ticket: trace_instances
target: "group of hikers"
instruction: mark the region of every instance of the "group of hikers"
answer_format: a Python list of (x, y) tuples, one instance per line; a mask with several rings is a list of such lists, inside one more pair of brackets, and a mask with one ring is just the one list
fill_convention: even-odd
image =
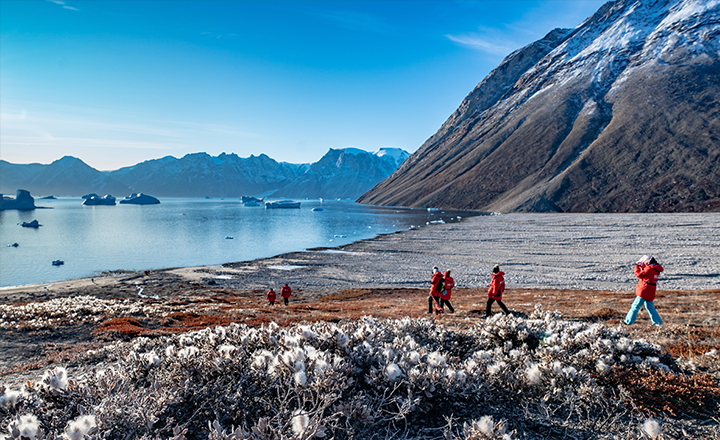
[[(288, 306), (290, 297), (292, 292), (291, 288), (290, 288), (287, 283), (281, 288), (280, 294), (283, 299), (285, 306)], [(271, 288), (266, 294), (266, 298), (269, 302), (269, 305), (274, 305), (277, 297), (276, 292)]]
[[(660, 274), (664, 269), (652, 255), (644, 255), (635, 263), (634, 274), (639, 280), (636, 286), (636, 297), (623, 321), (624, 325), (634, 325), (640, 309), (644, 306), (649, 314), (653, 325), (662, 325), (663, 321), (654, 307), (654, 300), (656, 295), (657, 283)], [(450, 276), (451, 270), (445, 271), (444, 276), (437, 266), (432, 269), (431, 287), (428, 299), (428, 314), (439, 314), (444, 312), (446, 305), (452, 314), (456, 312), (450, 302), (452, 290), (455, 286), (454, 279)], [(485, 317), (490, 317), (493, 303), (497, 302), (505, 315), (509, 315), (511, 313), (502, 301), (502, 295), (505, 289), (504, 273), (500, 269), (499, 265), (495, 265), (492, 272), (492, 276), (488, 292)]]
[[(446, 305), (451, 313), (456, 313), (450, 301), (453, 289), (455, 285), (454, 280), (450, 275), (452, 271), (448, 270), (443, 274), (437, 266), (432, 269), (431, 287), (430, 294), (428, 298), (428, 314), (439, 314), (444, 312)], [(493, 303), (497, 302), (500, 307), (507, 316), (511, 313), (502, 301), (502, 295), (505, 289), (504, 272), (501, 271), (499, 265), (495, 265), (493, 269), (492, 277), (488, 293), (488, 300), (486, 306), (486, 317), (490, 316)]]
[[(644, 306), (649, 314), (653, 325), (661, 325), (663, 321), (654, 307), (654, 301), (656, 294), (656, 287), (659, 276), (664, 269), (652, 255), (644, 255), (635, 263), (634, 274), (639, 280), (636, 286), (636, 298), (622, 323), (629, 325), (634, 324), (640, 309)], [(445, 270), (444, 275), (436, 265), (432, 270), (430, 294), (428, 298), (428, 314), (437, 314), (444, 313), (446, 306), (451, 314), (456, 312), (450, 301), (455, 283), (450, 270)], [(493, 305), (496, 301), (506, 316), (511, 313), (502, 301), (502, 296), (505, 290), (504, 272), (500, 270), (499, 264), (493, 267), (486, 306), (485, 317), (490, 317)], [(281, 289), (280, 295), (287, 307), (292, 291), (287, 282)], [(275, 291), (271, 288), (265, 296), (270, 305), (274, 305), (277, 297)]]

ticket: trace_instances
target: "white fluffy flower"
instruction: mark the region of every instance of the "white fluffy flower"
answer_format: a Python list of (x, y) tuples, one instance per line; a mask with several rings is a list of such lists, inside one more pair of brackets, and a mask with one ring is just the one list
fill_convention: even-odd
[(642, 431), (646, 434), (652, 439), (658, 438), (661, 434), (661, 430), (660, 426), (658, 422), (652, 418), (645, 420), (642, 426)]
[(295, 373), (294, 378), (295, 383), (300, 386), (305, 386), (307, 382), (307, 377), (305, 372), (303, 371), (299, 371)]
[(427, 360), (428, 358), (428, 364), (434, 368), (438, 368), (446, 366), (446, 361), (445, 357), (436, 351), (429, 354)]
[(45, 374), (42, 379), (43, 384), (57, 390), (66, 390), (68, 387), (68, 381), (66, 369), (63, 367), (56, 367), (54, 370), (48, 371)]
[(310, 420), (306, 412), (300, 410), (296, 410), (293, 414), (292, 419), (292, 429), (295, 434), (299, 436), (304, 433), (308, 426)]
[(542, 371), (540, 369), (538, 364), (534, 364), (526, 370), (526, 376), (527, 380), (530, 385), (536, 385), (540, 384), (542, 379), (543, 375)]
[(94, 415), (83, 415), (69, 422), (65, 429), (65, 434), (69, 440), (82, 440), (84, 436), (93, 434), (97, 429), (97, 423)]
[(0, 407), (9, 408), (15, 405), (23, 394), (21, 392), (8, 389), (6, 389), (4, 394), (0, 395)]
[(225, 344), (218, 347), (218, 351), (222, 356), (226, 358), (230, 358), (231, 356), (237, 349), (238, 348), (233, 345), (227, 344)]
[(199, 349), (197, 347), (193, 346), (187, 346), (179, 351), (178, 354), (179, 357), (186, 358), (195, 355), (199, 353)]
[(150, 368), (159, 366), (161, 363), (161, 359), (156, 353), (152, 352), (147, 352), (149, 353), (144, 353), (140, 356), (143, 360), (146, 367), (146, 368)]
[(387, 379), (389, 382), (393, 382), (399, 378), (402, 373), (402, 371), (400, 367), (394, 363), (390, 363), (385, 369), (385, 375)]
[(13, 438), (26, 438), (30, 440), (38, 439), (42, 437), (42, 432), (40, 429), (39, 422), (36, 416), (32, 414), (26, 414), (16, 418), (9, 423), (7, 428)]

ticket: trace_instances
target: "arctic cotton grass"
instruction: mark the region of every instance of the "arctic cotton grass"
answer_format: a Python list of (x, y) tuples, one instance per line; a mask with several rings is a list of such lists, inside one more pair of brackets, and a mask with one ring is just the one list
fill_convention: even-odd
[[(514, 438), (513, 429), (526, 438), (545, 438), (556, 432), (570, 437), (583, 435), (598, 417), (612, 421), (625, 414), (617, 390), (608, 391), (596, 382), (598, 364), (606, 369), (623, 368), (621, 356), (640, 358), (631, 366), (661, 370), (658, 348), (641, 341), (628, 341), (625, 333), (600, 326), (560, 321), (552, 315), (526, 319), (499, 315), (463, 331), (450, 330), (429, 319), (378, 320), (370, 318), (341, 324), (316, 323), (282, 329), (273, 323), (254, 328), (239, 324), (186, 334), (112, 345), (96, 351), (107, 360), (103, 366), (89, 364), (81, 368), (106, 371), (102, 374), (73, 374), (85, 378), (63, 392), (61, 400), (51, 400), (32, 389), (23, 409), (12, 406), (7, 410), (14, 418), (29, 408), (50, 426), (52, 419), (57, 433), (71, 421), (65, 418), (66, 406), (92, 408), (87, 414), (95, 417), (98, 438), (154, 438), (157, 432), (183, 432), (191, 440), (226, 431), (251, 435), (294, 438), (324, 435), (339, 439), (368, 439), (380, 432), (399, 438)], [(631, 423), (605, 423), (607, 434), (627, 437), (642, 422), (635, 420)], [(465, 430), (451, 427), (443, 415), (468, 423)], [(160, 363), (148, 368), (148, 359), (164, 354)]]
[(97, 430), (97, 425), (95, 415), (83, 415), (69, 422), (65, 430), (65, 436), (70, 440), (82, 440), (87, 435), (94, 434)]
[(10, 435), (9, 439), (28, 440), (42, 439), (42, 432), (38, 418), (32, 414), (25, 414), (23, 415), (19, 415), (8, 424), (7, 429)]

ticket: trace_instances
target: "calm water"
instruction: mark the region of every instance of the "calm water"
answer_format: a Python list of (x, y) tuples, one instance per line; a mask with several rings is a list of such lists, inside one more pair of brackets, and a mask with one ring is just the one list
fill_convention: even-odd
[[(449, 222), (470, 214), (461, 212), (430, 212), (418, 209), (384, 208), (357, 204), (347, 201), (302, 201), (302, 209), (278, 209), (268, 210), (263, 207), (243, 207), (237, 199), (162, 199), (160, 205), (83, 206), (80, 198), (61, 198), (56, 200), (36, 200), (36, 206), (53, 207), (31, 211), (0, 211), (0, 286), (42, 283), (95, 275), (108, 270), (141, 270), (218, 264), (256, 259), (321, 246), (336, 246), (440, 220)], [(20, 227), (18, 223), (36, 219), (43, 225), (37, 229)], [(52, 261), (59, 259), (66, 263), (61, 266), (52, 266)], [(313, 212), (312, 207), (323, 207), (323, 212)], [(7, 246), (18, 242), (18, 248)]]

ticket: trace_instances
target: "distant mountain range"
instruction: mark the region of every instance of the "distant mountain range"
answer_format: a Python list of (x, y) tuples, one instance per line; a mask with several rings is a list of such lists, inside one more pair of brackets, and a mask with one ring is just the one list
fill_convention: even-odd
[(357, 198), (393, 172), (410, 155), (405, 150), (391, 148), (382, 148), (374, 153), (353, 148), (332, 149), (315, 164), (294, 164), (279, 162), (263, 154), (242, 159), (235, 154), (222, 154), (215, 157), (205, 153), (189, 154), (179, 159), (171, 156), (148, 161), (113, 171), (99, 172), (76, 157), (66, 156), (47, 165), (37, 164), (13, 164), (0, 159), (0, 193), (14, 194), (17, 189), (25, 189), (36, 195), (80, 196), (89, 193), (123, 195), (140, 192), (159, 197), (238, 197), (242, 195), (262, 195), (274, 197), (315, 198)]
[(680, 212), (720, 210), (720, 2), (703, 0), (620, 0), (607, 3), (575, 29), (555, 29), (542, 39), (510, 54), (469, 94), (450, 118), (391, 176), (360, 198), (360, 202), (383, 205), (469, 209), (504, 212)]

